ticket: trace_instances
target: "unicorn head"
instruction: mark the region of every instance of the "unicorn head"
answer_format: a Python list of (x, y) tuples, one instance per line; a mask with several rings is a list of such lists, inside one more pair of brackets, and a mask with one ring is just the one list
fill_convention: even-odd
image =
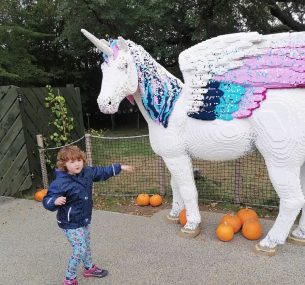
[(101, 90), (98, 97), (97, 102), (101, 112), (108, 114), (112, 114), (118, 111), (120, 102), (126, 97), (135, 93), (138, 87), (138, 79), (136, 66), (134, 62), (126, 41), (121, 37), (116, 40), (110, 42), (110, 43), (103, 39), (100, 40), (86, 30), (82, 29), (81, 32), (103, 53), (104, 62), (101, 66), (103, 74), (103, 78), (101, 86)]

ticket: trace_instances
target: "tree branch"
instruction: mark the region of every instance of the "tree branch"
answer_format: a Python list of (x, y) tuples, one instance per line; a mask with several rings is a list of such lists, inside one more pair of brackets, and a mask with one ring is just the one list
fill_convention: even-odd
[[(275, 2), (286, 3), (285, 4), (288, 2), (292, 3), (299, 4), (303, 1), (301, 0), (302, 1), (298, 0), (287, 0), (289, 1), (285, 0), (280, 0)], [(276, 1), (272, 1), (274, 2)]]
[(291, 14), (285, 11), (282, 11), (278, 5), (277, 6), (276, 1), (272, 0), (268, 0), (268, 7), (272, 16), (276, 17), (278, 19), (285, 25), (296, 31), (305, 31), (305, 24), (300, 23), (294, 20)]
[(106, 20), (107, 19), (101, 19), (98, 14), (94, 9), (90, 7), (90, 5), (89, 1), (85, 0), (81, 0), (84, 2), (90, 12), (91, 11), (94, 15), (95, 17), (99, 24), (100, 23), (101, 25), (105, 25), (107, 26), (112, 30), (116, 32), (118, 31), (117, 26), (112, 23), (111, 22)]

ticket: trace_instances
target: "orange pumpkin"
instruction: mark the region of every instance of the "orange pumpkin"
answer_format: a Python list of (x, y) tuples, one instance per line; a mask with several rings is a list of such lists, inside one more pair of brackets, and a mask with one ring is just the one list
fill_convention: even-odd
[(242, 223), (242, 224), (246, 221), (250, 219), (258, 220), (258, 216), (256, 212), (252, 209), (248, 208), (243, 208), (245, 209), (240, 209), (237, 213), (237, 215), (240, 219)]
[(150, 205), (154, 207), (161, 205), (163, 201), (162, 197), (158, 194), (154, 194), (156, 195), (152, 195), (150, 198)]
[(186, 210), (187, 209), (183, 209), (179, 214), (179, 219), (181, 226), (183, 226), (187, 223)]
[(224, 241), (229, 241), (233, 239), (234, 235), (234, 231), (233, 227), (226, 222), (223, 222), (225, 223), (219, 225), (216, 230), (216, 236), (217, 236), (219, 240)]
[(242, 228), (242, 233), (244, 237), (250, 240), (255, 240), (259, 239), (262, 235), (262, 228), (258, 220), (252, 219), (246, 220)]
[(241, 229), (242, 223), (240, 219), (237, 215), (227, 214), (223, 216), (220, 223), (223, 224), (225, 222), (233, 227), (234, 233), (236, 233)]
[(136, 199), (136, 204), (140, 206), (145, 206), (149, 205), (150, 201), (150, 198), (148, 194), (139, 194)]
[(34, 197), (36, 201), (42, 202), (43, 199), (46, 195), (48, 190), (46, 189), (42, 189), (40, 190), (36, 192), (35, 191)]

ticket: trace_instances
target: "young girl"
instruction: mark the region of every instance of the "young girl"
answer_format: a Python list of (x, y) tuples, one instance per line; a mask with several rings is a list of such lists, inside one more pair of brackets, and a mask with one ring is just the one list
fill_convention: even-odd
[(57, 163), (56, 178), (51, 184), (46, 195), (43, 200), (43, 206), (48, 210), (53, 211), (57, 211), (57, 221), (58, 225), (63, 231), (66, 237), (72, 246), (73, 252), (70, 258), (65, 274), (64, 285), (78, 285), (76, 277), (79, 264), (83, 262), (84, 268), (83, 277), (104, 277), (108, 274), (107, 270), (98, 267), (92, 263), (90, 247), (90, 227), (93, 203), (92, 200), (92, 185), (94, 181), (106, 180), (111, 177), (119, 174), (121, 170), (133, 172), (134, 168), (128, 165), (113, 164), (106, 167), (92, 167), (86, 166), (86, 162), (85, 153), (76, 146), (67, 146), (60, 150), (57, 157)]

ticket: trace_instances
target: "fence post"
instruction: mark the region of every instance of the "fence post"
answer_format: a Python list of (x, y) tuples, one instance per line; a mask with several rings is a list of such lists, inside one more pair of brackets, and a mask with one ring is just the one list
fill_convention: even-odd
[(161, 196), (165, 196), (166, 192), (165, 194), (164, 179), (164, 163), (162, 157), (159, 157), (159, 162), (158, 160), (159, 168), (159, 184), (160, 194)]
[(234, 199), (234, 203), (239, 204), (241, 203), (241, 163), (240, 159), (237, 159), (235, 163), (235, 184)]
[(37, 134), (39, 135), (36, 135), (37, 144), (39, 148), (38, 150), (39, 152), (40, 163), (42, 176), (43, 187), (46, 189), (47, 189), (49, 185), (48, 181), (48, 177), (46, 163), (44, 145), (43, 141), (43, 137), (41, 134)]
[(91, 135), (89, 134), (85, 134), (85, 145), (86, 149), (87, 161), (88, 166), (93, 166), (92, 156), (92, 152)]

